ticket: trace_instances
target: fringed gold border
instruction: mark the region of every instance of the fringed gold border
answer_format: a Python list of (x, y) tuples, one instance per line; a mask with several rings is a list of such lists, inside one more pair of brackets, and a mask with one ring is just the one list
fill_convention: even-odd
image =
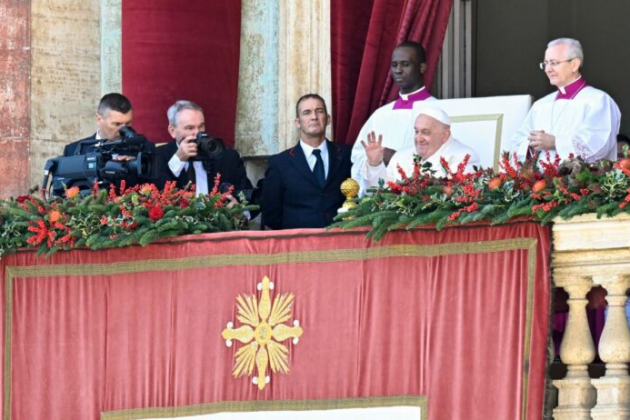
[(222, 413), (227, 412), (293, 411), (327, 410), (361, 408), (393, 407), (398, 406), (419, 407), (421, 412), (421, 420), (427, 420), (427, 401), (426, 396), (393, 396), (389, 397), (380, 397), (314, 400), (284, 400), (262, 401), (229, 401), (207, 404), (189, 406), (139, 409), (115, 411), (101, 413), (101, 420), (133, 420), (157, 418), (173, 418)]
[[(43, 266), (6, 266), (5, 287), (6, 291), (5, 304), (5, 343), (4, 366), (4, 405), (3, 420), (10, 420), (11, 406), (11, 338), (13, 295), (13, 280), (19, 278), (40, 277), (110, 275), (157, 271), (177, 271), (197, 268), (240, 265), (255, 266), (261, 265), (345, 261), (355, 261), (396, 257), (430, 257), (452, 255), (475, 254), (516, 250), (528, 250), (528, 266), (526, 319), (524, 343), (524, 370), (522, 402), (522, 418), (527, 419), (527, 390), (528, 384), (533, 296), (536, 262), (537, 239), (531, 238), (517, 238), (513, 239), (479, 242), (463, 242), (433, 245), (394, 245), (368, 248), (297, 252), (259, 255), (247, 254), (216, 255), (174, 259), (163, 259), (136, 261), (107, 264), (90, 264)], [(426, 413), (426, 397), (419, 397), (424, 399), (425, 408), (422, 413)], [(138, 417), (120, 417), (120, 419), (133, 419)], [(259, 404), (263, 402), (247, 402), (247, 404)], [(216, 408), (216, 403), (207, 405)], [(347, 401), (345, 400), (324, 400), (328, 401)], [(243, 411), (261, 411), (257, 409)]]

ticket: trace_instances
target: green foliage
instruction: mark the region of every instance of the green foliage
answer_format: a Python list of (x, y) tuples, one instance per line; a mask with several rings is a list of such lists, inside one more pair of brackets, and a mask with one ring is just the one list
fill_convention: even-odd
[(245, 202), (228, 208), (227, 196), (213, 190), (210, 194), (197, 196), (190, 189), (178, 190), (171, 183), (162, 191), (158, 191), (154, 185), (147, 184), (119, 192), (93, 190), (85, 195), (79, 195), (77, 190), (70, 189), (66, 193), (69, 198), (47, 201), (34, 196), (26, 196), (0, 201), (0, 256), (22, 247), (36, 247), (39, 255), (51, 255), (59, 250), (83, 247), (94, 249), (124, 247), (137, 244), (145, 246), (161, 238), (197, 233), (238, 230), (246, 228), (247, 222), (243, 211), (258, 209)]
[(332, 226), (346, 229), (364, 226), (370, 226), (368, 237), (378, 240), (390, 231), (403, 228), (410, 229), (419, 226), (433, 226), (438, 230), (450, 225), (481, 223), (499, 224), (521, 219), (537, 221), (543, 224), (550, 223), (556, 216), (566, 219), (587, 213), (596, 213), (599, 217), (610, 216), (629, 211), (627, 206), (630, 202), (630, 159), (626, 158), (618, 162), (601, 161), (594, 164), (588, 164), (581, 160), (572, 158), (564, 161), (535, 158), (524, 162), (519, 162), (505, 154), (501, 161), (501, 171), (496, 173), (491, 169), (480, 169), (472, 173), (465, 173), (465, 165), (461, 165), (454, 173), (446, 166), (447, 178), (435, 178), (429, 164), (418, 161), (413, 174), (395, 182), (383, 182), (346, 213), (337, 217), (337, 222)]

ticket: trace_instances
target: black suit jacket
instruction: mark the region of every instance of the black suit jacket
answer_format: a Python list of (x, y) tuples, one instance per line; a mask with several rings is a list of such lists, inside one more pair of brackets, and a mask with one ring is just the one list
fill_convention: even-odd
[(327, 140), (329, 164), (328, 176), (324, 188), (320, 187), (316, 180), (315, 176), (309, 166), (302, 148), (299, 144), (279, 154), (272, 156), (269, 160), (269, 165), (264, 182), (262, 206), (263, 223), (273, 229), (306, 228), (320, 228), (330, 225), (345, 199), (340, 190), (341, 183), (351, 176), (350, 147), (343, 145), (337, 145)]
[[(83, 155), (97, 151), (94, 145), (103, 140), (96, 140), (96, 133), (91, 136), (71, 143), (65, 146), (63, 156), (64, 157)], [(135, 173), (129, 173), (125, 178), (127, 188), (129, 188), (141, 184), (154, 182), (154, 178), (141, 178)], [(142, 153), (155, 153), (156, 147), (151, 141), (145, 141), (141, 150)], [(118, 188), (120, 185), (120, 180), (107, 180), (103, 179), (102, 181), (101, 188), (107, 188), (108, 190), (110, 184), (115, 184)]]
[[(209, 160), (203, 164), (208, 176), (208, 183), (209, 189), (212, 189), (216, 175), (221, 173), (221, 183), (234, 185), (236, 191), (252, 189), (252, 185), (247, 177), (244, 164), (238, 153), (232, 149), (225, 149), (220, 158)], [(177, 145), (175, 141), (166, 145), (157, 148), (157, 175), (156, 186), (161, 190), (167, 181), (176, 181), (177, 188), (183, 188), (190, 182), (194, 183), (195, 179), (189, 180), (186, 170), (182, 170), (178, 178), (171, 171), (168, 165), (169, 161), (177, 151)]]

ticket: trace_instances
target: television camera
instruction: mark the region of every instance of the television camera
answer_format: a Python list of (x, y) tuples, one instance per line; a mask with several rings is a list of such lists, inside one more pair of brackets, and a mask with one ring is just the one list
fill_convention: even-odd
[[(77, 155), (53, 158), (47, 161), (44, 170), (44, 176), (41, 189), (49, 192), (52, 197), (63, 197), (65, 189), (77, 186), (84, 194), (89, 192), (95, 183), (105, 187), (110, 183), (125, 179), (131, 179), (149, 182), (156, 177), (156, 171), (155, 156), (151, 153), (142, 151), (144, 146), (148, 141), (144, 136), (135, 132), (131, 127), (124, 126), (119, 129), (121, 139), (113, 141), (101, 140), (87, 141), (78, 145)], [(132, 158), (130, 160), (118, 159), (123, 156)], [(49, 186), (49, 181), (52, 176), (52, 181)]]

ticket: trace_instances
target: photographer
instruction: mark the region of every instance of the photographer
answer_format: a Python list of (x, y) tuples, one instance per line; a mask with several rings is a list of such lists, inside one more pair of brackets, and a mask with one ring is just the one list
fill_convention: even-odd
[[(122, 140), (120, 131), (122, 127), (127, 127), (127, 136), (135, 134), (133, 130), (129, 130), (132, 123), (133, 113), (132, 105), (128, 98), (118, 93), (109, 93), (101, 98), (96, 115), (97, 131), (92, 136), (66, 145), (64, 149), (63, 158), (97, 152), (108, 146), (106, 145)], [(155, 145), (141, 136), (136, 136), (134, 147), (135, 152), (155, 152)], [(127, 188), (146, 182), (153, 182), (148, 179), (141, 179), (136, 173), (130, 172), (125, 178)], [(113, 155), (112, 160), (122, 162), (135, 160), (135, 155), (121, 154)], [(100, 188), (109, 188), (109, 184), (113, 182), (116, 186), (120, 186), (120, 180), (113, 181), (102, 181)]]
[(209, 138), (204, 139), (208, 147), (199, 147), (202, 141), (197, 138), (205, 135), (206, 126), (203, 111), (197, 104), (189, 101), (180, 100), (171, 106), (167, 112), (169, 133), (175, 141), (157, 149), (157, 167), (158, 179), (156, 183), (161, 190), (167, 181), (177, 181), (177, 188), (183, 188), (190, 182), (196, 185), (196, 195), (206, 194), (213, 188), (216, 175), (221, 173), (221, 189), (225, 190), (233, 185), (235, 192), (245, 190), (252, 191), (252, 186), (246, 175), (244, 164), (236, 150), (223, 148), (221, 140)]

